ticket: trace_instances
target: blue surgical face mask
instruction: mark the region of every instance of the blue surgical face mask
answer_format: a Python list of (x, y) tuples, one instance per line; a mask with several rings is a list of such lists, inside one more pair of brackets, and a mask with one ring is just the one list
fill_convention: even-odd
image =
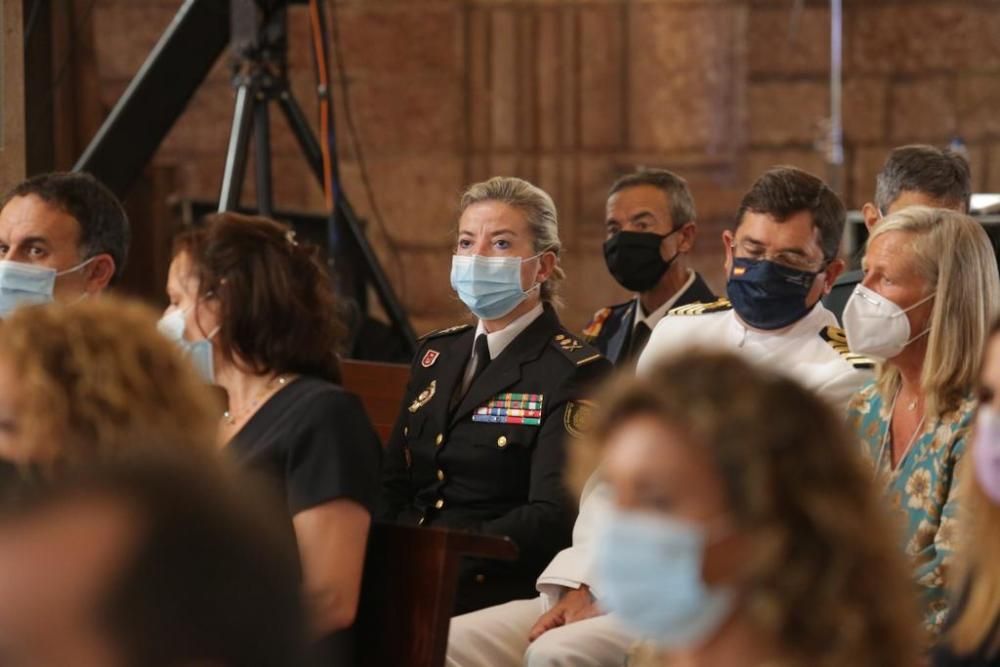
[(55, 283), (57, 277), (78, 271), (96, 258), (91, 258), (67, 270), (59, 272), (52, 268), (8, 260), (0, 260), (0, 318), (6, 317), (18, 307), (22, 305), (44, 304), (52, 301)]
[(453, 255), (451, 275), (451, 285), (471, 312), (479, 318), (485, 320), (498, 319), (508, 314), (524, 301), (531, 292), (541, 286), (538, 282), (526, 291), (521, 288), (521, 266), (523, 262), (537, 259), (541, 254), (525, 259), (518, 257), (491, 257), (475, 255)]
[(739, 317), (751, 327), (764, 330), (774, 330), (788, 326), (803, 318), (813, 307), (806, 304), (806, 299), (818, 275), (823, 272), (808, 272), (780, 265), (770, 261), (744, 258), (733, 258), (733, 266), (727, 285), (727, 295)]
[(709, 640), (733, 610), (734, 594), (729, 589), (708, 587), (702, 579), (702, 566), (707, 539), (706, 531), (697, 525), (650, 513), (610, 509), (601, 522), (596, 541), (596, 582), (601, 604), (627, 628), (641, 637), (665, 649), (678, 649), (696, 646)]
[(219, 327), (215, 328), (207, 337), (193, 341), (187, 340), (184, 335), (186, 327), (186, 315), (190, 308), (185, 309), (176, 309), (164, 315), (157, 324), (158, 328), (163, 335), (179, 346), (183, 353), (188, 357), (203, 380), (210, 384), (215, 383), (214, 364), (214, 350), (211, 338), (219, 331)]

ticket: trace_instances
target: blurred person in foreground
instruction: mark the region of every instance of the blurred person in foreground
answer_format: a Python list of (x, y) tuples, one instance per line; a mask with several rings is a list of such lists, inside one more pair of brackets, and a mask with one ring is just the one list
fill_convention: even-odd
[(261, 472), (277, 487), (294, 531), (302, 563), (302, 575), (316, 637), (324, 639), (317, 648), (329, 665), (354, 665), (352, 626), (356, 614), (371, 514), (379, 492), (380, 443), (359, 399), (341, 387), (338, 350), (343, 333), (332, 283), (315, 247), (296, 240), (289, 227), (269, 219), (226, 213), (207, 217), (205, 224), (177, 238), (166, 287), (170, 302), (160, 323), (161, 330), (184, 349), (205, 380), (226, 389), (228, 408), (220, 413), (219, 442), (224, 451), (243, 465)]
[[(622, 378), (605, 389), (590, 438), (575, 453), (576, 479), (585, 480), (595, 468), (611, 487), (612, 501), (598, 528), (595, 564), (603, 603), (620, 622), (647, 642), (628, 663), (635, 666), (729, 667), (771, 665), (813, 667), (914, 667), (921, 644), (915, 598), (890, 522), (841, 417), (821, 399), (791, 379), (725, 352), (691, 352), (658, 362), (639, 378)], [(778, 404), (785, 410), (781, 420), (772, 415)]]
[(20, 308), (0, 324), (0, 460), (25, 471), (47, 471), (122, 455), (143, 447), (153, 438), (192, 457), (216, 459), (212, 445), (217, 426), (219, 403), (178, 351), (157, 332), (155, 312), (143, 305), (114, 297), (68, 304), (58, 302)]
[(957, 481), (976, 407), (976, 385), (987, 332), (1000, 307), (997, 261), (986, 233), (975, 220), (954, 211), (911, 206), (886, 218), (873, 230), (863, 262), (865, 275), (847, 304), (843, 315), (850, 350), (879, 361), (875, 380), (861, 389), (850, 401), (847, 415), (889, 501), (905, 523), (904, 547), (915, 568), (913, 576), (923, 592), (926, 625), (935, 632), (941, 628), (947, 610), (951, 560), (956, 541), (955, 514), (960, 501)]
[(950, 582), (953, 602), (946, 631), (933, 656), (933, 667), (1000, 667), (1000, 561), (996, 558), (1000, 550), (1000, 319), (992, 324), (979, 379), (979, 404), (971, 443), (970, 464), (965, 465), (961, 482), (963, 486), (958, 521), (962, 539), (956, 554), (954, 572)]
[(298, 581), (295, 554), (280, 517), (264, 500), (266, 489), (219, 466), (206, 467), (184, 457), (151, 455), (151, 449), (138, 447), (132, 456), (80, 465), (51, 480), (30, 485), (0, 509), (0, 664), (10, 667), (306, 667), (306, 623)]

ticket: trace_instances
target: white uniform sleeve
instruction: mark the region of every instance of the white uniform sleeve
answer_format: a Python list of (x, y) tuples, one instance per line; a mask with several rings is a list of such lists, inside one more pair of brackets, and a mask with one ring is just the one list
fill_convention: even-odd
[(576, 589), (583, 585), (594, 586), (592, 571), (593, 567), (593, 548), (597, 527), (605, 510), (611, 503), (610, 489), (605, 483), (598, 480), (596, 473), (588, 481), (582, 494), (579, 512), (573, 531), (573, 545), (557, 554), (537, 580), (537, 588), (553, 605), (567, 589)]
[(816, 393), (822, 397), (841, 414), (846, 414), (848, 403), (857, 391), (873, 379), (873, 371), (851, 367), (846, 371), (835, 376), (818, 386), (814, 387)]

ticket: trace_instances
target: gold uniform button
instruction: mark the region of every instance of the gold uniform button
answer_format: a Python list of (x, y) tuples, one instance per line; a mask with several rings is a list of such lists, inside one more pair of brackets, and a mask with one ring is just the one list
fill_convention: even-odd
[(437, 479), (440, 481), (444, 481), (445, 477), (445, 475), (444, 471), (439, 469), (437, 472)]
[(486, 580), (486, 576), (482, 574), (477, 574), (475, 577), (475, 582), (479, 584), (483, 584)]
[(438, 499), (435, 503), (435, 508), (439, 510), (443, 508), (445, 503), (443, 499)]
[(498, 447), (503, 448), (507, 447), (508, 441), (506, 437), (507, 436), (500, 436), (497, 441), (497, 443)]
[(444, 441), (444, 435), (439, 433), (436, 437), (435, 442), (436, 446), (441, 447)]

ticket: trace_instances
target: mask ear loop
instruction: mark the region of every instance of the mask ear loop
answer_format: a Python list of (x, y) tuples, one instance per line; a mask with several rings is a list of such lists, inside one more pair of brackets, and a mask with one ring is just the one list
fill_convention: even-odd
[[(936, 290), (904, 310), (902, 310), (897, 315), (903, 315), (933, 298), (936, 294)], [(931, 326), (929, 324), (922, 332), (912, 337), (905, 343), (904, 348), (908, 346), (915, 341), (929, 334), (931, 330)]]
[(526, 290), (522, 290), (526, 296), (536, 289), (540, 289), (542, 282), (537, 281), (538, 272), (541, 268), (540, 257), (545, 254), (550, 252), (554, 254), (558, 261), (558, 255), (550, 247), (549, 249), (543, 250), (531, 257), (526, 258), (522, 258), (521, 262), (522, 264), (527, 261), (531, 261), (537, 259), (539, 260), (533, 285)]

